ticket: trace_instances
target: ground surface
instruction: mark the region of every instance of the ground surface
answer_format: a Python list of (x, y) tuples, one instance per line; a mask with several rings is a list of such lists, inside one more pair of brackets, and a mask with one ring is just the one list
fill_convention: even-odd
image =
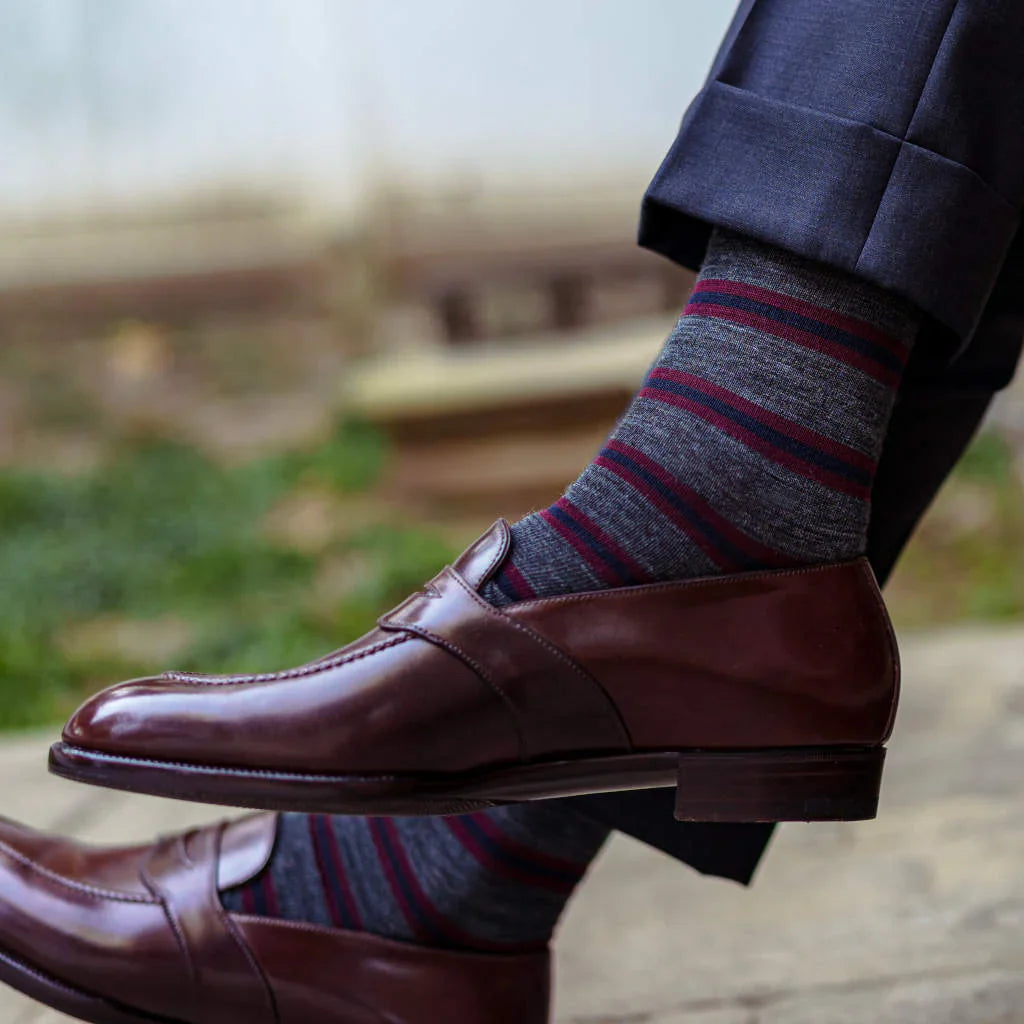
[[(904, 637), (905, 699), (890, 756), (880, 819), (868, 824), (791, 826), (782, 831), (752, 891), (705, 879), (630, 841), (611, 842), (569, 915), (559, 939), (557, 1021), (568, 1024), (1024, 1024), (1024, 628), (1004, 627), (955, 630)], [(44, 739), (0, 740), (0, 775), (5, 781), (0, 813), (100, 841), (146, 836), (214, 816), (209, 810), (86, 790), (46, 776)], [(63, 1019), (0, 989), (0, 1023), (55, 1024)]]

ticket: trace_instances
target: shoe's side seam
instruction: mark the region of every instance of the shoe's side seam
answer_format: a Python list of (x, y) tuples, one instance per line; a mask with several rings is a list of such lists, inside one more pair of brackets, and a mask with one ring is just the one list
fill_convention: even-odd
[(30, 870), (41, 875), (51, 881), (78, 893), (85, 894), (95, 898), (121, 902), (154, 905), (159, 904), (158, 900), (139, 894), (122, 893), (117, 891), (104, 889), (69, 879), (37, 863), (4, 842), (0, 840), (0, 852)]
[(243, 675), (223, 676), (206, 676), (180, 672), (165, 672), (161, 678), (171, 681), (200, 686), (216, 686), (247, 685), (268, 682), (273, 682), (313, 675), (354, 662), (406, 641), (409, 637), (400, 635), (380, 641), (366, 649), (332, 659), (297, 668), (274, 673), (266, 673), (247, 676)]

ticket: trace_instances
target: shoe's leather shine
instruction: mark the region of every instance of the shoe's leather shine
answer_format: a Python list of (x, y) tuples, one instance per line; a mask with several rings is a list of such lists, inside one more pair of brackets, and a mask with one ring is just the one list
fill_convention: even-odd
[(260, 815), (129, 849), (90, 848), (0, 820), (0, 980), (63, 1012), (96, 1024), (436, 1024), (541, 1024), (548, 1019), (550, 973), (548, 952), (507, 955), (476, 954), (431, 949), (363, 934), (224, 912), (217, 890), (246, 882), (262, 869), (270, 855), (276, 831), (276, 816)]
[(867, 560), (623, 588), (522, 602), (497, 610), (478, 594), (509, 553), (510, 529), (502, 519), (420, 592), (380, 618), (377, 629), (335, 654), (289, 672), (217, 677), (175, 673), (114, 686), (86, 703), (71, 719), (51, 757), (53, 771), (83, 781), (184, 798), (267, 808), (382, 813), (449, 813), (493, 802), (672, 784), (681, 755), (717, 751), (880, 750), (891, 729), (898, 691), (898, 658), (889, 621)]

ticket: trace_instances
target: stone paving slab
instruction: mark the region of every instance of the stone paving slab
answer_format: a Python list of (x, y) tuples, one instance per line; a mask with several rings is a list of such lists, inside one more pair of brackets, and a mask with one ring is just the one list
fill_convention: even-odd
[[(619, 837), (609, 844), (570, 911), (558, 938), (557, 1024), (1024, 1024), (1024, 627), (960, 630), (904, 637), (905, 695), (887, 769), (881, 816), (871, 823), (785, 826), (752, 889), (701, 877), (637, 843)], [(216, 810), (84, 789), (45, 775), (45, 739), (0, 740), (0, 813), (103, 842), (148, 836), (221, 816)], [(0, 988), (0, 1024), (57, 1024), (65, 1019)]]

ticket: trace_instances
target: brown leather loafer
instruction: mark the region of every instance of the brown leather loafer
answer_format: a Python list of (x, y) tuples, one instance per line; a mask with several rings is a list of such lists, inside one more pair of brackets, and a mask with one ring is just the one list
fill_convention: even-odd
[(51, 770), (71, 779), (162, 796), (266, 809), (385, 814), (449, 814), (500, 803), (615, 790), (676, 785), (678, 818), (743, 821), (854, 819), (875, 816), (884, 751), (896, 708), (898, 663), (892, 630), (870, 567), (864, 558), (832, 565), (638, 586), (519, 603), (499, 610), (477, 593), (508, 554), (511, 533), (503, 519), (423, 589), (380, 619), (377, 629), (334, 654), (294, 670), (250, 676), (209, 677), (175, 672), (113, 687), (83, 705), (51, 752)]
[(79, 1019), (102, 1024), (437, 1024), (541, 1024), (548, 1020), (550, 973), (548, 954), (492, 955), (436, 950), (357, 933), (224, 912), (217, 891), (247, 881), (262, 868), (270, 855), (276, 831), (276, 816), (261, 815), (132, 848), (90, 848), (0, 820), (0, 980), (38, 1001)]

